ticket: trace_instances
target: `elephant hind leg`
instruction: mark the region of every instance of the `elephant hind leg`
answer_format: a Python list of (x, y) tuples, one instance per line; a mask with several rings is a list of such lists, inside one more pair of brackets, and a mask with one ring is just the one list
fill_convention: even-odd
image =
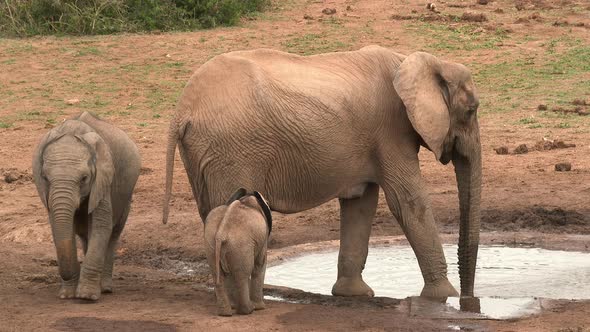
[(340, 248), (338, 262), (338, 278), (332, 289), (332, 294), (339, 296), (374, 296), (374, 292), (363, 280), (361, 275), (365, 264), (368, 252), (368, 243), (371, 230), (372, 220), (376, 211), (378, 201), (379, 185), (371, 183), (367, 186), (362, 196), (358, 198), (350, 199), (340, 199), (341, 218), (340, 222), (341, 226), (340, 233)]
[(236, 289), (236, 310), (238, 314), (246, 315), (252, 313), (254, 310), (254, 306), (250, 298), (250, 275), (243, 273), (238, 273), (233, 275)]
[(266, 243), (255, 261), (254, 267), (250, 281), (250, 298), (253, 303), (255, 310), (260, 310), (265, 309), (265, 305), (263, 299), (263, 291), (264, 281), (266, 266), (266, 257), (267, 245)]

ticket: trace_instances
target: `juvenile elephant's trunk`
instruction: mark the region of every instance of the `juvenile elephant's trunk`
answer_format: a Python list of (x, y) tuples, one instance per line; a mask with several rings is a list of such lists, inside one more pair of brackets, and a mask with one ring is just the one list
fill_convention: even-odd
[(460, 230), (458, 256), (459, 258), (459, 271), (461, 287), (461, 296), (473, 297), (474, 293), (474, 282), (478, 250), (480, 223), (481, 171), (481, 148), (479, 142), (479, 135), (477, 135), (476, 144), (471, 143), (473, 147), (466, 157), (459, 155), (454, 155), (453, 157), (459, 194), (460, 212)]
[(77, 205), (72, 198), (72, 191), (66, 186), (60, 186), (59, 184), (50, 190), (49, 199), (49, 207), (50, 211), (52, 232), (58, 260), (60, 275), (65, 282), (78, 279), (79, 269), (79, 263), (77, 257), (76, 243), (74, 236), (74, 225), (73, 221), (74, 215)]

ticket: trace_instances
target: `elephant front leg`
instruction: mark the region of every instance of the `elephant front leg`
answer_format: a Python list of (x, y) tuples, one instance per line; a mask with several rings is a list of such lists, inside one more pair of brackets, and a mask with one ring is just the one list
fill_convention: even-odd
[(118, 241), (123, 229), (128, 215), (129, 207), (127, 207), (126, 211), (123, 215), (123, 217), (119, 223), (113, 228), (106, 252), (104, 266), (102, 274), (101, 283), (101, 293), (113, 293), (113, 285), (112, 276), (114, 263), (115, 253)]
[(378, 200), (379, 186), (375, 184), (369, 184), (365, 190), (362, 197), (354, 199), (340, 199), (341, 218), (340, 222), (341, 226), (340, 231), (340, 248), (338, 262), (338, 275), (337, 280), (332, 289), (332, 294), (338, 296), (374, 296), (374, 292), (363, 280), (361, 275), (365, 264), (368, 252), (368, 243), (372, 224), (372, 220), (376, 211)]
[(112, 214), (110, 200), (104, 199), (92, 213), (87, 253), (83, 262), (80, 275), (80, 278), (76, 292), (76, 297), (78, 298), (97, 301), (100, 297), (101, 291), (101, 282), (105, 260), (105, 256), (111, 235), (112, 231)]
[(416, 256), (424, 279), (424, 287), (420, 295), (424, 297), (437, 298), (445, 298), (451, 296), (458, 296), (457, 292), (447, 279), (447, 266), (442, 246), (426, 193), (420, 181), (418, 184), (405, 189), (401, 186), (384, 185), (384, 189), (388, 205), (398, 221), (408, 240)]
[(101, 293), (113, 293), (113, 284), (112, 277), (114, 261), (115, 252), (117, 243), (118, 242), (119, 234), (113, 234), (110, 239), (108, 245), (105, 256), (104, 266), (103, 271), (101, 277)]

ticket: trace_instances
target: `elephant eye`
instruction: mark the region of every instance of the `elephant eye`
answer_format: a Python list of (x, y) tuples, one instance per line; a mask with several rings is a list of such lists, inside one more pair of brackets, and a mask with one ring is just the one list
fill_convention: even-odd
[(86, 183), (88, 179), (88, 177), (89, 176), (86, 175), (82, 176), (81, 181), (81, 182)]

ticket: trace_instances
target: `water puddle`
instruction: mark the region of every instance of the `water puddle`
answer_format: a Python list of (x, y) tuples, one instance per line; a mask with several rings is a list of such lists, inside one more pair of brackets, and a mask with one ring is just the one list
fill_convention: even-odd
[[(514, 248), (498, 246), (480, 246), (477, 266), (475, 294), (480, 297), (478, 306), (485, 318), (505, 319), (528, 315), (539, 311), (541, 307), (539, 298), (560, 299), (590, 299), (590, 293), (590, 253), (558, 251), (535, 248)], [(413, 251), (407, 246), (371, 247), (363, 275), (364, 280), (373, 288), (376, 296), (403, 298), (418, 296), (423, 286), (422, 277)], [(268, 268), (266, 272), (265, 283), (294, 288), (316, 293), (329, 295), (337, 274), (338, 250), (332, 250), (298, 257)], [(456, 245), (445, 245), (444, 250), (449, 268), (449, 280), (459, 290), (459, 283)], [(412, 304), (418, 314), (424, 314), (431, 311), (426, 304), (417, 302), (412, 298)], [(445, 307), (454, 312), (460, 309), (459, 298), (449, 298)]]

